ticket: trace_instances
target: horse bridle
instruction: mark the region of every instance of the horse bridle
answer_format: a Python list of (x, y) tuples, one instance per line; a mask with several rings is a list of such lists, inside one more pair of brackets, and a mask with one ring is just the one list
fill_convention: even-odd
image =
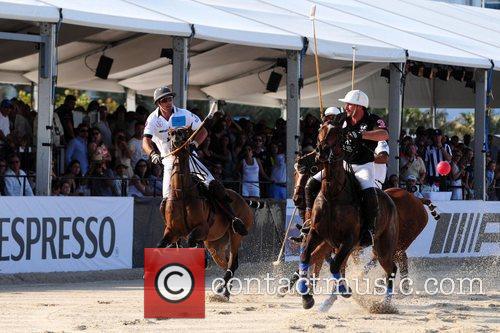
[[(335, 156), (332, 146), (328, 144), (327, 140), (329, 133), (328, 131), (327, 134), (323, 140), (319, 142), (317, 148), (316, 147), (317, 154), (320, 154), (320, 146), (322, 150), (325, 145), (329, 148), (328, 158), (325, 160), (318, 159), (319, 162), (323, 163), (327, 163), (330, 165), (337, 162), (343, 161), (344, 157), (343, 154), (338, 154), (338, 156)], [(347, 181), (347, 177), (345, 177), (342, 186), (341, 184), (340, 190), (336, 193), (334, 193), (331, 195), (336, 196), (342, 192), (345, 188)], [(333, 179), (326, 179), (328, 186), (333, 182), (335, 182), (335, 178), (331, 173), (328, 177)], [(338, 141), (340, 142), (344, 139), (342, 135)], [(337, 128), (334, 125), (333, 129)], [(342, 148), (339, 149), (342, 150)]]

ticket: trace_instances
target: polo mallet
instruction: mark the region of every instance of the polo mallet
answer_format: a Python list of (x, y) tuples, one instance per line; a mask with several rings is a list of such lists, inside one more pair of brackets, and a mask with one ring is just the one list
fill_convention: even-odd
[(356, 47), (354, 46), (352, 46), (352, 69), (351, 86), (351, 90), (354, 90), (355, 72), (355, 67), (356, 51)]
[(288, 234), (296, 213), (297, 209), (297, 207), (295, 207), (291, 216), (291, 218), (289, 221), (285, 234), (282, 244), (277, 260), (272, 263), (274, 266), (278, 266), (280, 264), (282, 255), (283, 255), (284, 251), (284, 249)]
[(310, 18), (312, 21), (313, 27), (314, 47), (315, 65), (316, 71), (317, 87), (319, 99), (320, 109), (320, 117), (322, 120), (323, 116), (323, 102), (321, 85), (320, 78), (320, 73), (318, 55), (317, 39), (316, 34), (315, 17), (316, 9), (316, 5), (313, 5), (310, 12)]

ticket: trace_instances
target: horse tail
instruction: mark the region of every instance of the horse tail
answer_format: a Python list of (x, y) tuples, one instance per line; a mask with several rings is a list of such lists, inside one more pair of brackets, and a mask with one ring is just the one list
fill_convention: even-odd
[(245, 200), (250, 207), (251, 208), (258, 209), (263, 209), (265, 204), (264, 201), (258, 200), (251, 200), (245, 199)]
[(422, 203), (423, 204), (428, 207), (432, 215), (436, 221), (440, 219), (440, 215), (436, 210), (436, 206), (432, 203), (430, 199), (421, 198), (420, 200)]

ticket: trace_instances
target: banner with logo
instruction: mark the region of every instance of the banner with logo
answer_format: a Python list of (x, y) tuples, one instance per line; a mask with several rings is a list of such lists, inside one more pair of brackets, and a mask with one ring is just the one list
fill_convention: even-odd
[(465, 257), (500, 256), (500, 203), (491, 201), (438, 201), (434, 202), (442, 218), (437, 221), (429, 214), (428, 224), (419, 236), (413, 243), (407, 251), (408, 257), (428, 257), (432, 258), (453, 257)]
[(108, 270), (132, 267), (133, 223), (133, 198), (116, 197), (0, 197), (0, 274), (7, 273), (40, 272), (73, 271)]
[[(463, 257), (500, 256), (500, 203), (485, 201), (435, 201), (434, 203), (442, 217), (437, 222), (428, 211), (428, 224), (406, 252), (409, 257), (425, 257), (430, 258)], [(299, 246), (287, 240), (285, 255), (285, 261), (295, 261), (299, 259)], [(289, 199), (287, 203), (285, 227), (287, 227), (295, 207), (293, 201)], [(295, 223), (303, 223), (297, 213), (292, 222), (289, 235), (298, 235)]]

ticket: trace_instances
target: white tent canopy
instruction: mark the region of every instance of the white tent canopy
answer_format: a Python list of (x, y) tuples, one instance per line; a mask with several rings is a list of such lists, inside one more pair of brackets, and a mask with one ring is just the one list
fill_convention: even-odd
[[(304, 82), (301, 102), (302, 106), (318, 106), (313, 61), (314, 48), (312, 25), (309, 14), (312, 5), (316, 5), (318, 47), (325, 103), (332, 104), (350, 88), (350, 63), (352, 48), (356, 48), (356, 86), (368, 90), (373, 106), (387, 107), (387, 83), (378, 73), (391, 62), (420, 61), (429, 63), (477, 68), (500, 68), (500, 15), (496, 11), (423, 0), (241, 0), (235, 1), (213, 0), (109, 0), (104, 7), (99, 0), (0, 0), (0, 29), (5, 32), (38, 32), (33, 22), (62, 22), (58, 43), (58, 85), (64, 87), (120, 92), (127, 88), (149, 95), (156, 86), (171, 83), (171, 66), (167, 58), (160, 58), (160, 49), (171, 47), (171, 36), (190, 37), (190, 53), (189, 98), (213, 98), (248, 104), (278, 107), (285, 98), (284, 79), (277, 93), (267, 93), (265, 85), (272, 70), (284, 73), (282, 68), (273, 68), (277, 58), (285, 57), (285, 50), (299, 50), (304, 47), (303, 36), (310, 40), (303, 70)], [(470, 107), (474, 105), (473, 90), (454, 80), (446, 82), (437, 80), (432, 92), (430, 81), (408, 75), (405, 93), (405, 106)], [(0, 47), (11, 51), (0, 55), (0, 82), (27, 84), (38, 80), (38, 52), (30, 44), (0, 40)], [(108, 80), (97, 79), (93, 72), (102, 53), (114, 60)], [(494, 74), (494, 87), (500, 79), (498, 74)]]

